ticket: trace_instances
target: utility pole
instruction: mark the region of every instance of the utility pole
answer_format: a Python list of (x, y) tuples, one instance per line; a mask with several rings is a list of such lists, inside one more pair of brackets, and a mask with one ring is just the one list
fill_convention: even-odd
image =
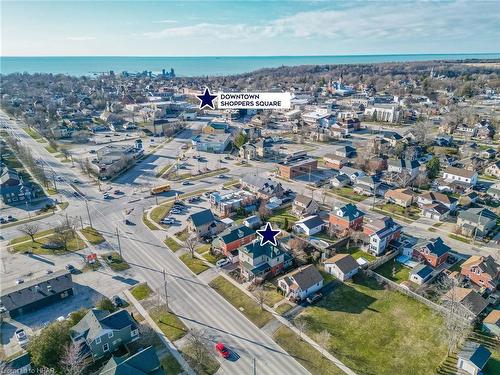
[(52, 176), (54, 188), (55, 192), (58, 193), (57, 185), (56, 182), (55, 173), (53, 173)]
[(121, 258), (123, 259), (122, 255), (122, 251), (121, 246), (119, 234), (118, 227), (116, 227), (116, 233), (118, 245), (119, 253)]
[(83, 220), (81, 216), (79, 216), (82, 230), (84, 228), (83, 224)]
[(89, 222), (90, 227), (93, 228), (91, 218), (89, 209), (88, 204), (88, 202), (86, 198), (85, 200), (86, 208), (88, 216)]
[(169, 309), (168, 300), (168, 294), (167, 285), (165, 269), (162, 270), (163, 278), (164, 287), (165, 301), (167, 309)]
[(256, 360), (254, 356), (253, 361), (253, 375), (256, 375)]

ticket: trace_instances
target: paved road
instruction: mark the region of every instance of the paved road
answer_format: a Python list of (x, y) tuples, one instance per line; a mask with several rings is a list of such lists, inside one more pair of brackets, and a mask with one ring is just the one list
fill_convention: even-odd
[[(126, 196), (106, 201), (102, 200), (101, 194), (90, 181), (84, 181), (77, 171), (60, 162), (46, 151), (42, 145), (28, 136), (4, 116), (0, 122), (12, 127), (12, 131), (24, 144), (28, 145), (37, 159), (44, 160), (47, 169), (51, 169), (66, 181), (71, 181), (74, 177), (83, 181), (78, 187), (87, 198), (93, 226), (99, 230), (110, 244), (116, 248), (117, 241), (115, 233), (117, 227), (121, 234), (120, 241), (124, 257), (132, 266), (138, 278), (142, 278), (155, 289), (163, 286), (161, 270), (166, 270), (169, 302), (172, 309), (188, 327), (203, 329), (207, 337), (214, 341), (222, 340), (240, 356), (236, 362), (222, 361), (221, 373), (232, 374), (250, 374), (253, 370), (253, 359), (256, 359), (258, 374), (308, 374), (305, 369), (267, 336), (250, 322), (239, 312), (202, 281), (191, 273), (177, 257), (162, 244), (163, 233), (159, 232), (154, 234), (141, 223), (142, 209), (151, 205), (151, 199), (142, 199), (132, 204), (128, 203), (131, 197)], [(69, 184), (61, 182), (59, 187), (60, 193), (70, 204), (65, 213), (71, 216), (87, 216), (84, 200), (73, 195), (73, 190)], [(124, 209), (133, 207), (132, 218), (137, 226), (125, 226), (124, 221)], [(45, 227), (54, 222), (53, 217), (42, 221)], [(7, 239), (14, 235), (15, 229), (6, 234)], [(188, 187), (195, 190), (200, 188), (195, 185)], [(144, 198), (140, 193), (136, 193), (137, 198)]]

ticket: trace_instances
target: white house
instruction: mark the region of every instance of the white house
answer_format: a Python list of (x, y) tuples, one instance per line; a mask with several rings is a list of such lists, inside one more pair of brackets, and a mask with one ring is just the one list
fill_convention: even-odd
[(433, 268), (429, 266), (422, 263), (414, 267), (410, 273), (410, 275), (409, 280), (416, 283), (416, 284), (421, 285), (423, 284), (431, 278), (431, 275), (433, 271)]
[(467, 341), (463, 346), (462, 350), (458, 353), (457, 366), (458, 370), (461, 370), (466, 373), (474, 375), (482, 374), (482, 370), (491, 356), (491, 352), (486, 348), (477, 342)]
[(331, 274), (341, 281), (345, 281), (353, 277), (357, 273), (359, 269), (359, 265), (353, 257), (349, 254), (338, 254), (324, 261), (324, 268), (327, 273)]
[(321, 275), (314, 265), (307, 265), (296, 270), (284, 276), (278, 280), (278, 286), (285, 294), (286, 298), (297, 300), (302, 300), (321, 289), (324, 281)]
[(478, 177), (477, 172), (450, 166), (444, 170), (443, 175), (443, 179), (449, 182), (457, 181), (461, 183), (472, 185), (476, 185)]
[(305, 235), (310, 236), (320, 232), (323, 230), (325, 223), (318, 215), (313, 215), (305, 218), (296, 222), (293, 228), (295, 232), (300, 233), (307, 234)]

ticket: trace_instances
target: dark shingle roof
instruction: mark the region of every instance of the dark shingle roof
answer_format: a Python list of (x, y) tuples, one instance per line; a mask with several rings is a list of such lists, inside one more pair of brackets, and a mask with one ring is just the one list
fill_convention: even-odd
[(264, 255), (268, 256), (270, 258), (274, 258), (282, 254), (283, 254), (283, 250), (279, 247), (274, 246), (269, 243), (267, 243), (262, 246), (260, 244), (260, 240), (256, 240), (240, 248), (240, 250), (249, 255), (254, 259)]
[(127, 310), (119, 310), (110, 314), (107, 310), (92, 309), (84, 316), (80, 322), (71, 328), (70, 333), (72, 337), (76, 337), (83, 335), (88, 341), (92, 341), (99, 336), (100, 331), (104, 329), (119, 330), (131, 325), (131, 329), (135, 329), (137, 326), (135, 322), (128, 312)]
[(112, 357), (98, 374), (100, 375), (157, 375), (164, 374), (160, 367), (160, 363), (154, 348), (150, 346), (127, 358), (121, 357)]
[(8, 288), (3, 289), (1, 293), (1, 304), (9, 311), (16, 309), (47, 298), (52, 295), (57, 294), (72, 288), (73, 287), (73, 283), (71, 274), (65, 270), (60, 270), (48, 275)]
[[(364, 216), (364, 212), (360, 211), (354, 204), (349, 203), (338, 209), (341, 211), (341, 215), (339, 215), (340, 217), (347, 218), (351, 221), (356, 219), (362, 216)], [(337, 213), (335, 210), (335, 214)]]
[(220, 234), (220, 237), (222, 241), (226, 244), (230, 243), (237, 240), (251, 235), (256, 233), (254, 230), (248, 227), (242, 225), (237, 227), (232, 228), (228, 228), (227, 230)]
[(433, 269), (431, 267), (424, 264), (418, 264), (411, 272), (411, 274), (415, 274), (422, 278), (422, 279), (426, 279), (433, 271)]
[(283, 277), (287, 283), (291, 282), (292, 277), (295, 282), (302, 290), (306, 290), (316, 284), (322, 281), (324, 279), (314, 265), (308, 265), (298, 269)]
[(206, 209), (204, 210), (190, 215), (189, 218), (192, 222), (195, 227), (201, 226), (212, 222), (216, 219), (215, 218), (211, 210), (210, 209)]

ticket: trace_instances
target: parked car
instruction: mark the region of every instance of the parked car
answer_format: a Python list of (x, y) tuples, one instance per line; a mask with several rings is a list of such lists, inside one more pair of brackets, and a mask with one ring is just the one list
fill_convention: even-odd
[(4, 219), (6, 218), (0, 217), (0, 224), (3, 224), (7, 222), (8, 221)]
[(123, 194), (123, 192), (121, 190), (117, 189), (115, 191), (114, 189), (114, 194), (117, 195)]
[(65, 267), (65, 269), (71, 273), (75, 273), (76, 272), (76, 268), (72, 265), (71, 264), (67, 264)]
[(216, 351), (224, 358), (226, 359), (229, 358), (230, 354), (230, 352), (224, 344), (220, 342), (218, 342), (215, 346)]
[(7, 218), (8, 221), (11, 222), (12, 222), (16, 220), (15, 217), (14, 217), (11, 215), (10, 214)]
[(20, 328), (15, 331), (15, 335), (18, 342), (21, 347), (22, 347), (26, 346), (29, 341), (29, 339), (24, 329)]
[(118, 296), (116, 295), (112, 297), (112, 302), (114, 306), (118, 308), (118, 307), (122, 307), (124, 305), (123, 300)]
[(180, 184), (184, 186), (191, 185), (191, 182), (187, 181), (184, 181)]
[(124, 221), (126, 225), (133, 225), (134, 223), (127, 219), (124, 220), (126, 221)]
[(18, 285), (24, 283), (24, 279), (20, 278), (19, 278), (17, 279), (16, 280), (16, 284)]
[(219, 267), (223, 267), (231, 263), (229, 259), (227, 258), (223, 258), (225, 259), (221, 259), (216, 262), (216, 266)]
[(62, 322), (66, 320), (67, 319), (63, 316), (59, 316), (58, 318), (55, 319), (59, 322)]
[(227, 177), (225, 175), (221, 174), (217, 176), (219, 179), (224, 179)]
[(53, 272), (51, 269), (47, 269), (46, 272), (47, 275), (50, 274), (54, 273)]

